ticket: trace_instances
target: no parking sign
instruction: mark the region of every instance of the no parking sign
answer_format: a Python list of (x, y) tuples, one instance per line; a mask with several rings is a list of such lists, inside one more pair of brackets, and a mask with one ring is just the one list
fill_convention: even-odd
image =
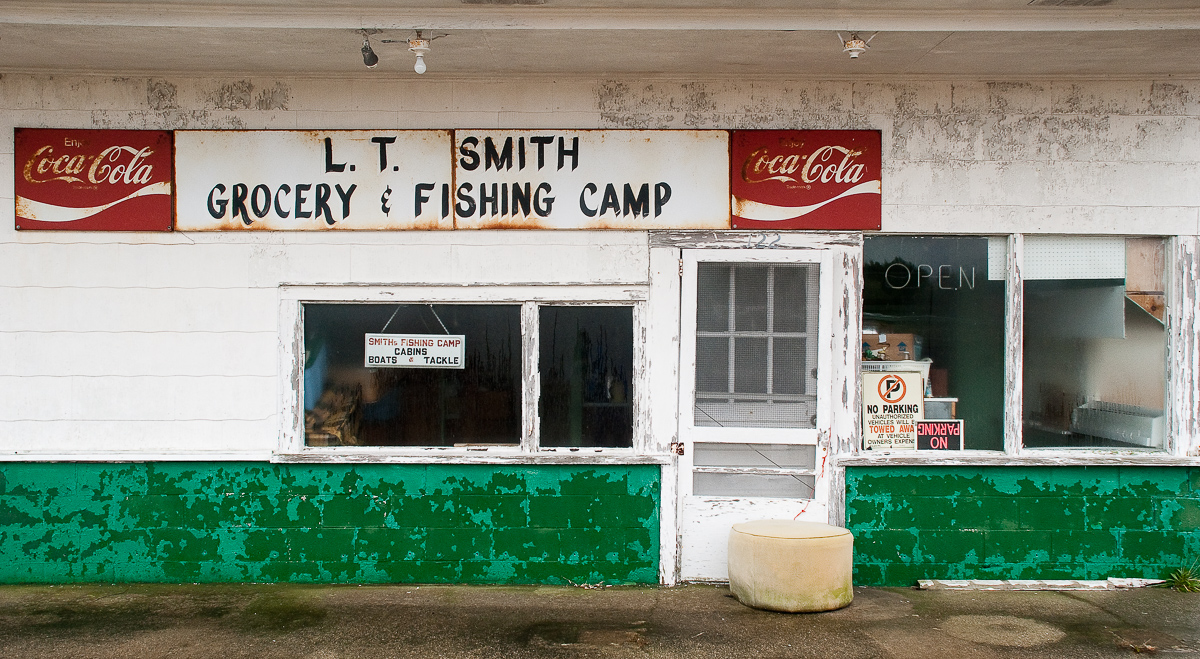
[(916, 449), (916, 423), (924, 418), (923, 401), (923, 384), (921, 372), (862, 373), (863, 424), (864, 450), (893, 449)]

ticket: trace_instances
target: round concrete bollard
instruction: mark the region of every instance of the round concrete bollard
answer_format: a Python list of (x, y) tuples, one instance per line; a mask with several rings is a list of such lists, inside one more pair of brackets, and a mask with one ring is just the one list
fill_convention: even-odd
[(728, 557), (728, 571), (731, 591), (740, 602), (755, 608), (789, 612), (808, 612), (833, 610), (849, 605), (853, 598), (852, 569), (853, 536), (847, 529), (826, 524), (785, 520), (757, 520), (733, 525), (729, 538)]

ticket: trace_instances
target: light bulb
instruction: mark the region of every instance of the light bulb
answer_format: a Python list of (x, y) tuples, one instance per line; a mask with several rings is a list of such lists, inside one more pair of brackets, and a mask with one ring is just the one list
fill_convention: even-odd
[(418, 74), (422, 74), (426, 72), (427, 68), (426, 64), (423, 59), (422, 55), (418, 54), (414, 66), (414, 71)]
[(372, 50), (368, 40), (364, 40), (363, 46), (361, 50), (365, 66), (369, 68), (375, 68), (379, 60), (378, 56)]

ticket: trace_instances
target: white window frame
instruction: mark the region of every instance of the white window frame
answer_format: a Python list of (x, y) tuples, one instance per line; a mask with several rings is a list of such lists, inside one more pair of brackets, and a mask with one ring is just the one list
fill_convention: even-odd
[[(600, 285), (542, 286), (329, 286), (282, 286), (279, 290), (279, 396), (281, 425), (277, 452), (273, 456), (273, 462), (390, 462), (569, 463), (663, 464), (669, 461), (668, 454), (653, 451), (648, 434), (647, 377), (645, 342), (646, 287)], [(352, 446), (323, 447), (305, 446), (303, 399), (303, 305), (322, 303), (371, 304), (494, 304), (521, 305), (522, 367), (521, 436), (518, 443), (493, 446), (451, 447), (434, 446), (388, 447)], [(539, 308), (543, 306), (624, 306), (632, 309), (634, 339), (632, 384), (633, 440), (630, 448), (582, 447), (541, 447), (538, 408), (540, 385), (538, 366)]]
[[(1194, 457), (1200, 453), (1200, 321), (1200, 236), (1125, 235), (1104, 237), (1162, 237), (1166, 246), (1164, 285), (1167, 302), (1166, 335), (1164, 446), (1160, 448), (1050, 447), (1025, 447), (1023, 440), (1023, 387), (1024, 241), (1027, 236), (1052, 234), (939, 234), (897, 233), (880, 236), (946, 237), (1004, 237), (1007, 241), (1005, 332), (1005, 389), (1004, 444), (1002, 450), (969, 450), (948, 452), (886, 451), (862, 451), (860, 436), (851, 453), (838, 461), (844, 465), (886, 464), (999, 465), (1127, 465), (1134, 464), (1153, 465), (1196, 464)], [(1062, 235), (1084, 239), (1095, 234)]]

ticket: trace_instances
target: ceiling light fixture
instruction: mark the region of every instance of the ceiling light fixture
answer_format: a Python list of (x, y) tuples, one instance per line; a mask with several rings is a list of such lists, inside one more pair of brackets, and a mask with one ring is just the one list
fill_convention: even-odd
[(446, 34), (432, 35), (425, 37), (422, 30), (419, 29), (415, 31), (415, 36), (406, 40), (393, 40), (385, 39), (381, 41), (384, 43), (403, 43), (407, 44), (410, 51), (416, 56), (416, 60), (414, 64), (414, 71), (418, 74), (422, 74), (426, 72), (427, 66), (424, 58), (431, 52), (431, 42), (436, 39), (446, 36)]
[(843, 52), (848, 53), (851, 59), (856, 59), (868, 49), (870, 41), (879, 33), (874, 33), (868, 39), (864, 40), (859, 36), (857, 32), (851, 31), (849, 39), (844, 39), (840, 33), (837, 33), (839, 41), (843, 46)]
[(426, 39), (422, 38), (421, 31), (418, 29), (416, 38), (408, 39), (409, 50), (415, 54), (416, 58), (414, 66), (414, 71), (418, 74), (426, 73), (427, 67), (423, 57), (430, 52), (431, 39)]
[(372, 50), (367, 33), (364, 29), (363, 38), (364, 39), (361, 51), (363, 59), (364, 65), (370, 68), (375, 68), (379, 61), (378, 55)]

